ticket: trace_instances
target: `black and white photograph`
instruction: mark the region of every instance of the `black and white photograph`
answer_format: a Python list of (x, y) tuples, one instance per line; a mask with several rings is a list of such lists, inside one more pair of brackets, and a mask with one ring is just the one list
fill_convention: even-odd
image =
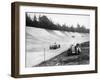
[(16, 2), (12, 4), (12, 57), (11, 55), (12, 61), (12, 76), (17, 77), (31, 77), (46, 76), (63, 75), (76, 74), (93, 73), (97, 73), (97, 7), (93, 6), (70, 5), (47, 4), (37, 3), (17, 2)]
[(26, 62), (25, 66), (28, 67), (35, 67), (52, 66), (60, 66), (77, 65), (89, 65), (90, 59), (90, 15), (86, 14), (77, 14), (57, 13), (53, 13), (35, 12), (26, 12), (25, 15), (26, 19), (25, 38), (25, 42), (26, 44), (25, 49), (26, 53), (25, 54), (26, 58), (25, 59)]

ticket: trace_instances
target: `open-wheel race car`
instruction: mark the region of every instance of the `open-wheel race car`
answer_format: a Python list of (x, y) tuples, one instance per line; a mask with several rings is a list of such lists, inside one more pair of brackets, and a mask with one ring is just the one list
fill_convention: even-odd
[(50, 45), (49, 49), (53, 49), (51, 50), (56, 49), (60, 48), (60, 44), (53, 43), (55, 44), (51, 45)]
[(80, 44), (75, 44), (77, 45), (71, 45), (71, 47), (67, 50), (67, 54), (68, 56), (75, 55), (79, 55), (81, 53), (81, 49), (79, 45)]

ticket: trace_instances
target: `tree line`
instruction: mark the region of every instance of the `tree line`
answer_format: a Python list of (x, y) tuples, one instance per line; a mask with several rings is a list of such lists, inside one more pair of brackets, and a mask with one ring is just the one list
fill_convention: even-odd
[(34, 27), (47, 29), (52, 30), (58, 30), (63, 31), (74, 32), (85, 33), (89, 33), (89, 29), (86, 29), (84, 25), (80, 26), (82, 25), (78, 24), (77, 23), (77, 27), (72, 26), (74, 25), (71, 26), (68, 26), (64, 24), (62, 25), (58, 24), (60, 23), (56, 24), (50, 19), (46, 16), (44, 15), (40, 16), (37, 18), (35, 14), (33, 19), (31, 19), (26, 13), (26, 26)]

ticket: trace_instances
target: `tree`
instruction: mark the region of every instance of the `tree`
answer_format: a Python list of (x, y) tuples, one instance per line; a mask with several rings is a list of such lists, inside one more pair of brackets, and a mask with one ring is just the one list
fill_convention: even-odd
[(65, 31), (74, 32), (85, 33), (89, 33), (89, 29), (85, 29), (87, 28), (83, 25), (77, 24), (77, 25), (76, 29), (72, 24), (71, 26), (67, 26), (66, 24), (61, 25), (58, 23), (56, 24), (50, 19), (46, 16), (45, 15), (39, 16), (37, 19), (36, 15), (34, 15), (33, 20), (27, 15), (29, 14), (26, 14), (26, 26), (35, 27), (39, 28), (43, 28), (52, 30), (56, 30)]
[(55, 27), (54, 23), (44, 15), (43, 16), (39, 16), (39, 25), (40, 27), (50, 29), (54, 29)]
[(38, 23), (36, 15), (35, 14), (32, 22), (34, 27), (37, 27), (38, 25)]
[(30, 17), (26, 14), (26, 26), (33, 26), (33, 23)]

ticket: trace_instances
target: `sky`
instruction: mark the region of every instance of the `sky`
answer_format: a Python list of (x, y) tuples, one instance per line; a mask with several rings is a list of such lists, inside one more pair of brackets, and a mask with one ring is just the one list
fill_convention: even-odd
[(38, 13), (28, 12), (28, 17), (29, 15), (32, 19), (33, 18), (35, 14), (37, 18), (41, 15), (41, 16), (44, 15), (48, 17), (50, 19), (56, 24), (59, 23), (61, 25), (65, 24), (70, 27), (71, 26), (73, 25), (73, 27), (77, 27), (77, 24), (83, 25), (87, 28), (89, 29), (90, 25), (90, 16), (89, 15), (85, 15), (71, 14), (55, 14), (51, 13), (53, 14), (47, 13)]

